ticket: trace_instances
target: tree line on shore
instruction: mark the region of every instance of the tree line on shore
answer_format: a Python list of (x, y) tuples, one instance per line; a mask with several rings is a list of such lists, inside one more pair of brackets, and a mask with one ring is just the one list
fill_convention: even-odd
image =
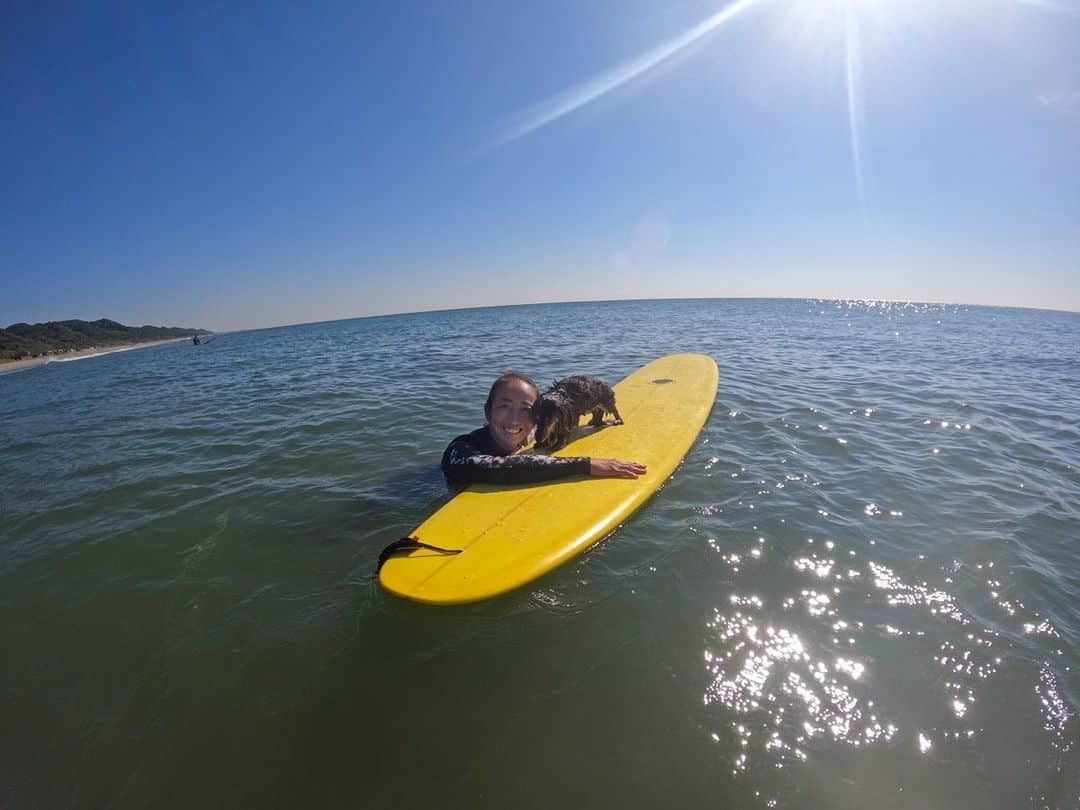
[(77, 320), (53, 321), (35, 324), (17, 323), (0, 330), (0, 361), (8, 361), (93, 348), (154, 341), (187, 336), (206, 331), (199, 329), (151, 326), (132, 327), (107, 319), (100, 319), (92, 322)]

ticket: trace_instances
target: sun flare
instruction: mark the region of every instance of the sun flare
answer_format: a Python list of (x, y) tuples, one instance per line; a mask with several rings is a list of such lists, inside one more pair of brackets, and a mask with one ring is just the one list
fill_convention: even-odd
[[(909, 58), (918, 49), (918, 40), (931, 41), (942, 16), (961, 15), (976, 20), (986, 17), (986, 0), (836, 0), (730, 0), (693, 27), (624, 62), (584, 80), (519, 112), (488, 145), (500, 147), (556, 122), (643, 76), (705, 38), (714, 36), (736, 18), (759, 12), (771, 19), (780, 47), (795, 54), (796, 62), (811, 61), (815, 64), (800, 66), (806, 74), (842, 77), (848, 135), (850, 142), (853, 184), (860, 209), (867, 208), (868, 125), (865, 100), (864, 62), (879, 66), (888, 58)], [(1065, 4), (1060, 0), (992, 0), (996, 9), (1024, 6), (1046, 12), (1080, 16), (1080, 8)]]

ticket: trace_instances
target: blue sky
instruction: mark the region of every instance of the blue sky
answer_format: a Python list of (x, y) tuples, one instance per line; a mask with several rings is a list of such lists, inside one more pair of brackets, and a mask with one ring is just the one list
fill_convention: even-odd
[(903, 299), (1080, 309), (1080, 0), (810, 0), (501, 2), (15, 4), (0, 28), (0, 162), (0, 324), (78, 317), (229, 329), (458, 306), (643, 297), (806, 296)]

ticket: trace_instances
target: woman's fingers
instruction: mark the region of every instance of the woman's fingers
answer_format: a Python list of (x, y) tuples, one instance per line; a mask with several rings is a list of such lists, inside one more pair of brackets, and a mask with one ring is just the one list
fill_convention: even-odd
[(590, 458), (590, 475), (600, 477), (635, 478), (647, 472), (647, 467), (641, 463), (616, 459)]

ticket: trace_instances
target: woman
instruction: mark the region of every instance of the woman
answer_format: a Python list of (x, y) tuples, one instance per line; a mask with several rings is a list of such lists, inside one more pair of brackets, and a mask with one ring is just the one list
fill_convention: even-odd
[(525, 444), (534, 426), (532, 408), (539, 396), (538, 387), (528, 376), (510, 371), (496, 379), (489, 392), (484, 408), (486, 423), (484, 427), (454, 439), (443, 454), (442, 469), (449, 486), (457, 491), (472, 483), (492, 483), (513, 484), (542, 482), (580, 475), (603, 477), (636, 478), (646, 472), (646, 466), (639, 463), (607, 458), (573, 457), (559, 457), (531, 454), (514, 455)]

